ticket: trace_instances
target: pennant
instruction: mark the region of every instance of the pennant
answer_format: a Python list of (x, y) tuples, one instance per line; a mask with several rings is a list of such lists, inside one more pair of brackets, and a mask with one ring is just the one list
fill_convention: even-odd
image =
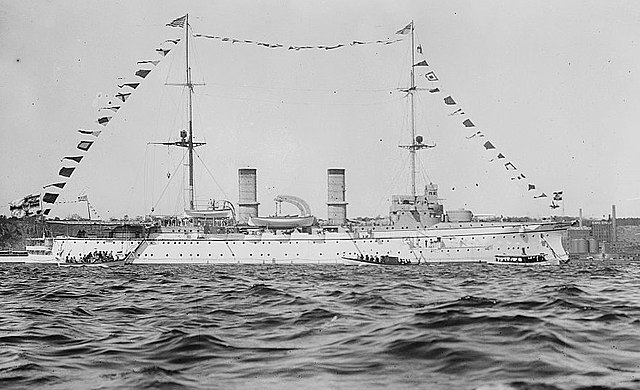
[(427, 62), (425, 61), (427, 60), (423, 60), (423, 61), (417, 63), (413, 65), (414, 67), (423, 66), (429, 66)]
[(81, 159), (82, 161), (83, 156), (66, 156), (60, 161), (66, 160), (64, 159), (74, 161), (77, 163), (80, 163)]
[[(467, 139), (471, 139), (481, 134), (480, 130), (479, 132), (478, 130), (477, 132), (470, 136), (464, 137)], [(492, 159), (491, 161), (493, 161)]]
[(502, 159), (507, 158), (501, 153), (500, 152), (497, 156), (498, 159)]
[(431, 93), (438, 93), (440, 92), (439, 88), (433, 88), (435, 89), (430, 89), (428, 90), (430, 94)]
[(486, 150), (495, 149), (495, 147), (490, 141), (486, 141), (483, 145), (485, 149)]
[(77, 145), (77, 149), (84, 151), (88, 151), (94, 141), (82, 141)]
[(135, 75), (139, 77), (144, 78), (152, 71), (148, 69), (141, 69), (137, 71), (136, 70)]
[[(420, 45), (419, 44), (416, 48), (416, 50), (419, 54), (423, 54), (422, 46)], [(425, 62), (426, 64), (426, 61), (422, 61)], [(427, 64), (426, 66), (428, 66)]]
[(102, 117), (97, 119), (97, 123), (102, 124), (100, 125), (106, 126), (111, 119), (113, 117)]
[(507, 162), (506, 164), (505, 162), (505, 168), (508, 170), (517, 170), (517, 169), (511, 162)]
[(456, 103), (452, 97), (450, 96), (448, 96), (444, 98), (444, 103), (448, 105), (455, 105)]
[(42, 214), (47, 215), (50, 213), (51, 209), (47, 209), (43, 211), (45, 212)]
[(44, 203), (51, 203), (51, 204), (55, 203), (56, 199), (58, 198), (59, 194), (49, 193), (45, 193), (42, 199)]
[(547, 196), (544, 192), (539, 195), (533, 197), (534, 199), (541, 198), (546, 198)]
[(56, 187), (60, 189), (63, 189), (66, 184), (65, 182), (60, 182), (58, 183), (54, 183), (44, 186), (43, 189), (45, 189), (51, 187)]
[(437, 81), (439, 80), (435, 74), (434, 72), (429, 72), (424, 76), (426, 77), (428, 81)]
[(463, 125), (468, 128), (472, 127), (476, 127), (475, 126), (471, 120), (469, 119), (465, 119), (467, 120), (463, 121)]
[(535, 190), (536, 188), (537, 187), (533, 184), (528, 184), (528, 191)]
[(165, 25), (171, 27), (184, 28), (185, 22), (186, 24), (187, 15), (184, 15), (184, 16), (177, 18), (170, 22)]
[(90, 130), (78, 129), (78, 132), (82, 134), (88, 135), (92, 135), (96, 137), (98, 137), (102, 131), (100, 130), (94, 131)]
[(75, 167), (62, 167), (59, 172), (59, 175), (65, 177), (70, 177), (73, 172), (75, 169)]
[(177, 43), (181, 40), (179, 39), (168, 39), (163, 42), (163, 43), (170, 42), (168, 43), (179, 44)]
[(102, 107), (98, 110), (111, 110), (115, 112), (117, 112), (120, 108), (122, 106), (112, 106), (108, 107)]
[(137, 64), (154, 64), (152, 65), (157, 66), (160, 61), (161, 60), (146, 60), (142, 61), (138, 61)]
[(552, 201), (551, 205), (549, 207), (553, 209), (559, 208), (560, 206), (554, 202)]
[(133, 89), (135, 89), (141, 84), (139, 83), (125, 83), (117, 86), (120, 88), (129, 87)]
[(412, 23), (410, 23), (403, 28), (397, 31), (396, 30), (396, 34), (401, 35), (405, 35), (411, 32), (412, 30)]
[(157, 52), (163, 56), (165, 56), (172, 50), (170, 49), (157, 48), (156, 51)]
[(118, 93), (114, 96), (119, 99), (123, 102), (125, 102), (127, 98), (129, 98), (131, 94), (132, 93)]

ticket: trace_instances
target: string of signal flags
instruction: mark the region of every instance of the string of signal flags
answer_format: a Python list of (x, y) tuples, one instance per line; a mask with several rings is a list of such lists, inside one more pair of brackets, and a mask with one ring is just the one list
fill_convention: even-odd
[[(61, 159), (62, 165), (58, 171), (59, 179), (52, 183), (43, 186), (43, 192), (40, 196), (43, 207), (33, 213), (49, 214), (53, 205), (59, 203), (58, 198), (84, 157), (94, 144), (100, 135), (108, 126), (117, 113), (141, 85), (144, 80), (170, 51), (180, 42), (180, 38), (164, 40), (155, 50), (159, 58), (137, 60), (137, 67), (132, 78), (117, 84), (118, 90), (112, 95), (104, 96), (106, 104), (99, 108), (96, 123), (103, 127), (99, 129), (89, 129), (81, 128), (76, 131), (83, 137), (76, 145), (75, 152), (65, 156)], [(222, 42), (249, 44), (273, 49), (282, 48), (294, 51), (299, 51), (313, 49), (328, 50), (365, 45), (388, 45), (402, 41), (404, 37), (367, 41), (355, 40), (345, 43), (322, 45), (286, 45), (278, 43), (271, 43), (254, 40), (238, 39), (230, 37), (201, 34), (192, 34), (196, 38), (218, 40)], [(187, 14), (166, 24), (170, 28), (186, 28)], [(26, 196), (31, 198), (33, 193)], [(25, 197), (17, 201), (23, 201)]]
[[(527, 176), (495, 146), (494, 142), (487, 140), (484, 132), (477, 129), (476, 125), (459, 106), (453, 96), (448, 95), (441, 100), (446, 106), (454, 109), (448, 115), (453, 117), (458, 116), (466, 116), (461, 122), (464, 129), (472, 131), (464, 137), (468, 140), (481, 140), (481, 144), (485, 151), (491, 154), (489, 162), (493, 163), (498, 161), (503, 165), (505, 170), (511, 173), (510, 180), (520, 183), (526, 183), (525, 190), (534, 193), (532, 199), (546, 199), (551, 198), (550, 209), (556, 209), (560, 207), (559, 202), (563, 201), (563, 191), (553, 191), (551, 197), (545, 192), (536, 193), (537, 185), (527, 180)], [(193, 37), (211, 39), (232, 44), (249, 44), (274, 49), (284, 49), (292, 51), (309, 50), (330, 50), (365, 45), (388, 45), (403, 41), (414, 29), (414, 25), (413, 21), (394, 33), (400, 38), (392, 38), (364, 41), (353, 40), (341, 43), (325, 45), (297, 45), (265, 42), (263, 41), (242, 39), (226, 36), (202, 34), (194, 34)], [(418, 55), (423, 57), (412, 65), (415, 72), (419, 73), (418, 79), (429, 84), (428, 88), (415, 88), (426, 90), (432, 94), (444, 94), (439, 78), (431, 68), (423, 54), (423, 49), (421, 45), (417, 45), (415, 49)], [(400, 90), (409, 94), (409, 89)]]
[[(446, 93), (436, 73), (432, 70), (423, 53), (422, 45), (418, 45), (413, 49), (420, 58), (412, 66), (417, 80), (415, 89), (426, 91), (430, 94), (444, 96), (441, 101), (449, 111), (447, 115), (455, 119), (467, 133), (464, 139), (477, 141), (490, 156), (488, 162), (501, 164), (510, 175), (510, 180), (519, 184), (534, 199), (551, 199), (550, 208), (554, 210), (560, 207), (559, 202), (563, 202), (563, 191), (553, 191), (551, 196), (544, 192), (539, 192), (536, 184), (528, 180), (526, 175), (501, 151), (497, 148), (494, 142), (487, 139), (485, 132), (479, 129), (453, 96)], [(408, 34), (412, 32), (414, 27), (413, 21), (395, 34)], [(409, 89), (400, 90), (408, 94), (416, 91)]]
[[(58, 171), (58, 180), (42, 187), (41, 195), (41, 208), (32, 213), (48, 215), (74, 172), (102, 132), (106, 129), (113, 118), (146, 78), (180, 41), (180, 38), (164, 40), (155, 50), (157, 57), (150, 59), (142, 59), (136, 62), (137, 67), (131, 79), (117, 84), (118, 90), (111, 95), (105, 96), (106, 104), (99, 108), (96, 122), (102, 129), (78, 129), (77, 133), (81, 135), (81, 139), (77, 144), (74, 152), (64, 156), (61, 160), (63, 164)], [(245, 44), (274, 49), (284, 49), (297, 52), (305, 50), (321, 50), (325, 51), (364, 45), (389, 45), (404, 41), (407, 35), (413, 31), (414, 26), (412, 22), (396, 32), (394, 38), (371, 40), (351, 40), (347, 42), (321, 45), (299, 45), (263, 42), (259, 40), (238, 39), (232, 37), (202, 34), (192, 34), (197, 38), (216, 40), (232, 44)], [(423, 70), (419, 76), (428, 83), (436, 83), (440, 81), (425, 59), (412, 64), (414, 70)], [(473, 131), (466, 139), (480, 139), (486, 137), (483, 132), (477, 130), (475, 124), (467, 117), (462, 123), (465, 129), (469, 129)], [(464, 111), (457, 107), (457, 103), (453, 97), (449, 95), (443, 99), (443, 103), (448, 106), (454, 106), (455, 110), (451, 112), (449, 116), (465, 115)], [(504, 163), (505, 170), (514, 171), (513, 180), (520, 181), (526, 178), (510, 160)], [(170, 22), (165, 25), (174, 28), (186, 28), (187, 14)], [(556, 202), (562, 201), (563, 191), (554, 192), (550, 208), (554, 209), (559, 207)], [(442, 86), (434, 84), (427, 89), (430, 94), (442, 93)], [(495, 152), (496, 148), (492, 142), (487, 140), (482, 144), (485, 150)], [(489, 161), (500, 161), (507, 158), (500, 152)], [(536, 199), (548, 198), (547, 194), (543, 192), (532, 197)], [(536, 189), (535, 184), (528, 183), (527, 191), (532, 191)], [(418, 45), (415, 49), (419, 55), (423, 55), (422, 47)], [(33, 193), (18, 201), (28, 198), (33, 198)]]

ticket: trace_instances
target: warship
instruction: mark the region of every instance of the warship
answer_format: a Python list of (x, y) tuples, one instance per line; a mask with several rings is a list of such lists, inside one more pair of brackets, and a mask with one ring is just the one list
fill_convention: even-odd
[(411, 142), (399, 146), (410, 154), (411, 193), (391, 196), (388, 218), (367, 223), (352, 221), (347, 218), (346, 169), (338, 167), (327, 168), (327, 218), (320, 223), (304, 200), (290, 195), (280, 195), (274, 200), (296, 206), (300, 211), (298, 215), (260, 216), (257, 192), (257, 168), (238, 168), (239, 195), (237, 204), (227, 201), (211, 201), (206, 208), (197, 207), (194, 191), (194, 148), (203, 144), (194, 141), (192, 97), (194, 91), (189, 60), (189, 20), (187, 14), (180, 22), (186, 33), (181, 43), (185, 46), (185, 78), (183, 84), (187, 91), (187, 106), (188, 128), (181, 131), (178, 141), (159, 143), (163, 145), (185, 148), (188, 156), (188, 176), (184, 214), (177, 216), (153, 217), (136, 229), (113, 229), (97, 236), (60, 236), (53, 238), (52, 252), (59, 262), (72, 261), (94, 252), (112, 253), (130, 263), (140, 264), (163, 263), (246, 264), (353, 264), (374, 263), (380, 259), (398, 259), (395, 263), (414, 264), (465, 262), (505, 264), (517, 262), (504, 259), (535, 259), (540, 262), (558, 264), (569, 258), (561, 240), (569, 224), (557, 222), (518, 222), (484, 221), (474, 217), (472, 212), (466, 209), (446, 211), (440, 202), (437, 183), (428, 183), (419, 190), (416, 183), (416, 153), (433, 147), (415, 132), (414, 96), (422, 90), (416, 87), (413, 21), (403, 33), (410, 33), (412, 49), (409, 86), (404, 91), (410, 104)]

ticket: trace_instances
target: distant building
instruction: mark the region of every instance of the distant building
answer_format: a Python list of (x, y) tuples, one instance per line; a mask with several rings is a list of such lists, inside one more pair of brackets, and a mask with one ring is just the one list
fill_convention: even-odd
[(587, 239), (591, 237), (592, 235), (592, 229), (588, 227), (573, 227), (568, 229), (568, 238), (569, 240), (580, 239)]
[(594, 238), (600, 241), (612, 242), (612, 223), (608, 221), (592, 221), (592, 233)]

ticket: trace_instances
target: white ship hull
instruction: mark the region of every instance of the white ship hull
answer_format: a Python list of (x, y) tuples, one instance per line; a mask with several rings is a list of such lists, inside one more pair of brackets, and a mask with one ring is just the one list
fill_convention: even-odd
[(191, 232), (157, 233), (144, 240), (133, 240), (59, 237), (54, 240), (53, 253), (59, 254), (59, 258), (80, 257), (89, 252), (100, 251), (129, 254), (129, 261), (138, 264), (187, 263), (210, 264), (356, 264), (356, 262), (342, 258), (362, 255), (375, 256), (387, 255), (422, 263), (479, 262), (494, 262), (495, 255), (544, 254), (550, 262), (555, 263), (566, 260), (568, 256), (561, 243), (562, 234), (567, 227), (553, 224), (525, 224), (475, 223), (439, 224), (430, 228), (410, 231), (406, 230), (360, 230), (356, 232), (341, 231), (318, 234), (295, 233), (289, 234), (274, 234), (270, 233), (209, 235)]

